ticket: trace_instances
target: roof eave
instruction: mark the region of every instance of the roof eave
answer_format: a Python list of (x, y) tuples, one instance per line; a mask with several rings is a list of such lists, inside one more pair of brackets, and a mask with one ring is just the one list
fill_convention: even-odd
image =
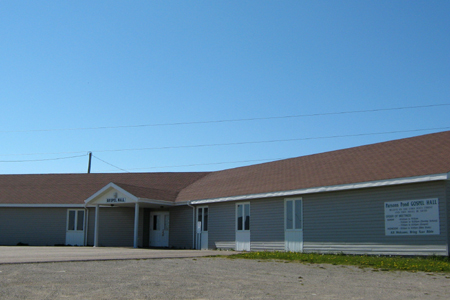
[(146, 198), (139, 198), (138, 201), (138, 203), (158, 204), (160, 205), (169, 206), (174, 206), (174, 202), (173, 201), (165, 200), (148, 199)]
[(26, 208), (83, 208), (86, 206), (83, 204), (18, 204), (10, 203), (8, 204), (0, 204), (0, 207), (7, 207)]
[[(449, 173), (444, 173), (440, 174), (435, 174), (411, 177), (390, 179), (374, 181), (356, 183), (337, 185), (316, 187), (292, 190), (263, 193), (225, 197), (197, 200), (187, 201), (185, 202), (195, 205), (221, 202), (236, 201), (277, 197), (285, 197), (308, 194), (326, 192), (340, 191), (387, 186), (407, 184), (415, 183), (436, 181), (449, 179)], [(182, 202), (177, 203), (181, 204)]]

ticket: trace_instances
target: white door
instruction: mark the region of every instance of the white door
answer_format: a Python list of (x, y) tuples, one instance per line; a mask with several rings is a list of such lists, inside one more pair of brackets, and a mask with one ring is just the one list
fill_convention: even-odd
[(250, 251), (250, 203), (237, 203), (236, 206), (236, 251)]
[(198, 207), (197, 210), (197, 214), (196, 235), (197, 238), (196, 243), (196, 249), (200, 249), (203, 250), (208, 249), (208, 207)]
[(84, 217), (85, 212), (84, 210), (74, 209), (69, 209), (67, 212), (66, 240), (66, 245), (79, 246), (84, 246), (85, 236), (84, 228), (85, 226), (85, 215)]
[(151, 212), (150, 237), (150, 247), (169, 247), (169, 212)]
[(293, 252), (302, 252), (303, 248), (303, 229), (302, 206), (302, 199), (286, 199), (285, 202), (285, 250)]

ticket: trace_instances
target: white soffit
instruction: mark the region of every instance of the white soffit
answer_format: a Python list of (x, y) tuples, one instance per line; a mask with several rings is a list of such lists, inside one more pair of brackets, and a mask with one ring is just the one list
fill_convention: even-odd
[(220, 202), (235, 201), (263, 198), (280, 197), (316, 193), (348, 190), (368, 188), (387, 186), (434, 181), (442, 180), (446, 180), (450, 177), (448, 172), (443, 174), (437, 174), (413, 177), (392, 179), (375, 181), (340, 185), (309, 188), (294, 190), (273, 192), (265, 193), (236, 196), (189, 201), (188, 203), (194, 205)]

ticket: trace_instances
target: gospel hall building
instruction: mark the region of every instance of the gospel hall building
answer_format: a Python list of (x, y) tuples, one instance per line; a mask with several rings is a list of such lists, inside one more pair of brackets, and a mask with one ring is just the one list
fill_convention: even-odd
[(55, 245), (192, 248), (199, 249), (272, 250), (289, 251), (416, 255), (449, 255), (450, 181), (450, 131), (403, 139), (213, 172), (135, 173), (0, 175), (0, 245)]

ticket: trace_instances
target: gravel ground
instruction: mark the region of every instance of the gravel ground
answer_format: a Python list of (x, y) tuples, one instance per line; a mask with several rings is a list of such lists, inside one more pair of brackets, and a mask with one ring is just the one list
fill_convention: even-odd
[(397, 272), (384, 272), (353, 267), (326, 265), (307, 265), (296, 263), (219, 258), (146, 259), (126, 260), (9, 264), (0, 265), (0, 299), (448, 299), (450, 292), (450, 274), (440, 274)]

